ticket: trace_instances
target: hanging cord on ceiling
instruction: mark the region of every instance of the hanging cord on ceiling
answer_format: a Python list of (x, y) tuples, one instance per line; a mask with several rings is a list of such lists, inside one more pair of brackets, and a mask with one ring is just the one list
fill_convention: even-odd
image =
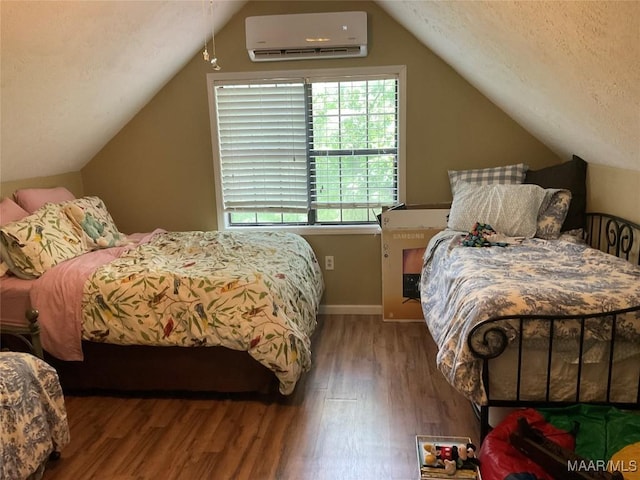
[[(218, 65), (218, 62), (215, 51), (214, 19), (213, 14), (213, 0), (209, 0), (209, 12), (208, 19), (211, 26), (212, 57), (210, 55), (207, 48), (207, 40), (205, 32), (204, 45), (203, 56), (204, 60), (212, 65), (213, 69), (217, 71), (222, 68)], [(205, 0), (203, 0), (202, 4), (203, 10), (203, 16), (206, 25), (207, 17), (204, 5)]]

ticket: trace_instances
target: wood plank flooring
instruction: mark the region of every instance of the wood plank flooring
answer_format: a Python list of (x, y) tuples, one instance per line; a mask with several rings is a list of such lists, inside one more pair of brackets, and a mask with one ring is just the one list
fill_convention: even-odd
[(49, 464), (43, 478), (47, 480), (122, 479), (156, 479), (348, 480), (352, 479), (411, 480), (419, 478), (415, 447), (415, 435), (470, 435), (476, 442), (479, 437), (479, 425), (470, 404), (449, 386), (435, 366), (436, 349), (424, 323), (388, 323), (373, 315), (326, 315), (319, 318), (319, 328), (314, 337), (313, 367), (301, 380), (291, 396), (205, 394), (184, 396), (66, 396), (66, 404), (71, 431), (71, 442), (63, 451), (60, 459)]

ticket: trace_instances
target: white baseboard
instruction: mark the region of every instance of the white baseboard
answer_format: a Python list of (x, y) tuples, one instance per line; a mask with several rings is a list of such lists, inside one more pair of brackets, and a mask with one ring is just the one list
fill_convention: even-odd
[(362, 315), (382, 315), (382, 305), (320, 305), (319, 310), (319, 314), (325, 314)]

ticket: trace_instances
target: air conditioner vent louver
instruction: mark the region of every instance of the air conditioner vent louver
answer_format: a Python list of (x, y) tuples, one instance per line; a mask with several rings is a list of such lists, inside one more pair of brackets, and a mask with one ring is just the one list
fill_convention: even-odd
[(302, 59), (361, 57), (367, 56), (367, 12), (337, 12), (332, 13), (277, 15), (254, 17), (247, 17), (245, 21), (247, 50), (252, 61), (276, 61)]
[(306, 59), (326, 57), (335, 58), (356, 57), (363, 56), (360, 47), (335, 47), (331, 48), (301, 49), (271, 50), (253, 50), (254, 61)]
[(360, 55), (360, 47), (335, 47), (333, 48), (324, 48), (318, 49), (318, 55), (339, 55), (343, 54), (346, 56)]

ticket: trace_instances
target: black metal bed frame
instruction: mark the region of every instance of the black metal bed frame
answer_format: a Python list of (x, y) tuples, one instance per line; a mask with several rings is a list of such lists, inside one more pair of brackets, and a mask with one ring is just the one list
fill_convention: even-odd
[[(40, 338), (40, 328), (38, 322), (39, 312), (35, 309), (30, 309), (25, 312), (25, 317), (28, 323), (23, 326), (12, 326), (0, 325), (0, 337), (8, 337), (16, 342), (10, 342), (11, 350), (25, 350), (30, 353), (44, 359), (44, 354)], [(6, 346), (2, 344), (2, 340), (0, 340), (0, 349), (5, 350)]]
[[(609, 405), (624, 409), (640, 410), (640, 374), (637, 381), (635, 402), (619, 402), (611, 399), (611, 387), (617, 324), (620, 316), (632, 312), (640, 312), (640, 304), (627, 309), (595, 314), (571, 316), (527, 315), (500, 316), (490, 319), (475, 326), (471, 331), (467, 341), (472, 353), (482, 360), (482, 380), (488, 400), (487, 404), (478, 406), (481, 425), (481, 441), (490, 432), (489, 411), (490, 407), (555, 407), (578, 403)], [(605, 252), (625, 259), (633, 264), (640, 265), (640, 225), (616, 216), (602, 213), (588, 213), (587, 218), (587, 227), (585, 231), (585, 240), (591, 246)], [(577, 364), (576, 393), (575, 398), (564, 401), (551, 401), (551, 362), (553, 354), (553, 333), (556, 322), (572, 320), (579, 322), (580, 333), (578, 343), (579, 350)], [(605, 398), (597, 401), (584, 401), (580, 396), (582, 370), (584, 365), (583, 351), (585, 346), (585, 323), (592, 321), (608, 322), (611, 326), (611, 337), (609, 341), (608, 364), (608, 372), (606, 382)], [(524, 347), (522, 334), (527, 322), (542, 321), (549, 323), (549, 334), (547, 358), (546, 383), (544, 387), (544, 400), (527, 400), (522, 398), (521, 385)], [(510, 328), (515, 328), (517, 333), (517, 354), (515, 399), (496, 399), (491, 397), (489, 361), (500, 356), (506, 349), (509, 343), (504, 327), (508, 321)]]

